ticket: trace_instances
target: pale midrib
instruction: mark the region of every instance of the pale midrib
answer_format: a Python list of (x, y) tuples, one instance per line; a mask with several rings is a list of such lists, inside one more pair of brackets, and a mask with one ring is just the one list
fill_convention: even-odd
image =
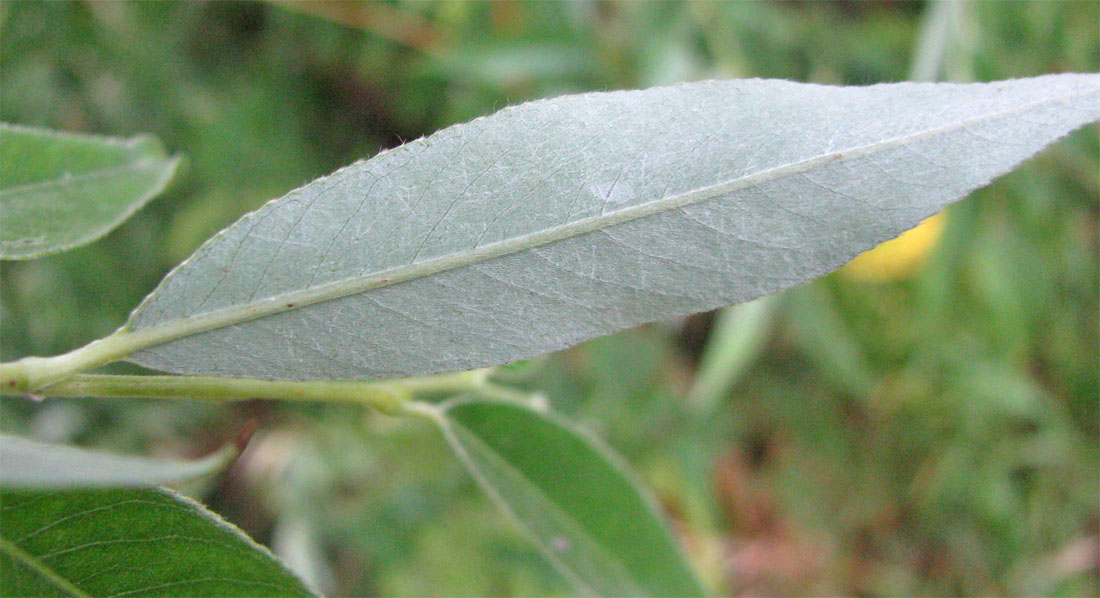
[[(687, 192), (584, 218), (531, 233), (484, 245), (465, 252), (447, 255), (395, 267), (364, 276), (347, 278), (230, 307), (134, 330), (124, 328), (112, 339), (121, 356), (176, 339), (384, 287), (467, 266), (593, 232), (609, 227), (703, 202), (736, 191), (801, 173), (835, 161), (848, 161), (957, 131), (984, 122), (1023, 113), (1050, 104), (1067, 102), (1097, 92), (1091, 90), (1046, 99), (1010, 109), (965, 120), (918, 133), (896, 137), (858, 147), (833, 152)], [(142, 312), (140, 307), (130, 318), (130, 323)], [(151, 295), (142, 305), (148, 305)]]
[(95, 170), (75, 175), (0, 189), (0, 201), (11, 200), (13, 196), (32, 191), (39, 191), (53, 187), (64, 187), (79, 183), (85, 183), (115, 177), (121, 175), (127, 175), (142, 170), (149, 170), (163, 163), (170, 166), (174, 158), (142, 158), (117, 167)]
[(81, 590), (73, 584), (62, 577), (49, 567), (5, 538), (0, 537), (0, 551), (7, 553), (14, 559), (19, 561), (55, 586), (74, 597), (89, 598), (90, 595)]
[[(487, 459), (499, 466), (505, 476), (527, 481), (527, 476), (498, 453), (467, 427), (447, 418), (442, 409), (437, 421), (458, 456), (468, 467), (469, 472), (496, 503), (513, 518), (542, 551), (545, 556), (585, 594), (598, 595), (596, 589), (571, 566), (564, 561), (544, 539), (535, 534), (495, 486), (489, 482), (488, 478), (476, 465), (474, 460), (455, 432), (455, 428), (463, 428), (475, 444), (483, 449)], [(552, 508), (559, 524), (573, 532), (575, 538), (582, 539), (600, 555), (608, 567), (614, 570), (620, 580), (624, 580), (631, 585), (631, 589), (623, 595), (644, 596), (638, 581), (619, 556), (594, 537), (532, 481), (529, 489)]]

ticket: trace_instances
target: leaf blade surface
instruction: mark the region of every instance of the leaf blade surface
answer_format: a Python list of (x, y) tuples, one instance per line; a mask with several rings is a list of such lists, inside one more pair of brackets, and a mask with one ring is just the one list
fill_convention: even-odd
[(234, 447), (228, 446), (206, 457), (192, 461), (161, 460), (119, 455), (67, 446), (42, 443), (14, 436), (0, 435), (0, 486), (24, 488), (125, 487), (152, 486), (182, 482), (209, 475), (225, 467), (238, 454)]
[(482, 487), (523, 528), (546, 555), (582, 594), (613, 596), (700, 596), (704, 593), (652, 501), (613, 454), (559, 421), (515, 403), (460, 398), (442, 405), (439, 424), (453, 449)]
[(0, 259), (27, 259), (64, 251), (99, 239), (120, 224), (165, 188), (176, 170), (178, 159), (169, 157), (160, 142), (146, 135), (125, 139), (88, 135), (80, 135), (0, 123)]
[(247, 538), (244, 534), (194, 502), (168, 491), (152, 489), (97, 489), (54, 491), (32, 491), (5, 489), (0, 492), (0, 514), (5, 522), (0, 533), (0, 594), (7, 596), (139, 596), (164, 595), (213, 596), (310, 596), (310, 591), (267, 551)]
[(435, 134), (338, 171), (272, 202), (215, 237), (165, 279), (130, 318), (131, 330), (157, 340), (131, 359), (149, 367), (180, 373), (303, 379), (403, 376), (497, 364), (530, 357), (641, 323), (745, 301), (823, 275), (880, 242), (897, 235), (1086, 122), (1100, 118), (1100, 76), (1096, 75), (1059, 75), (987, 84), (897, 84), (845, 88), (759, 80), (698, 83), (639, 91), (584, 94), (524, 104)]

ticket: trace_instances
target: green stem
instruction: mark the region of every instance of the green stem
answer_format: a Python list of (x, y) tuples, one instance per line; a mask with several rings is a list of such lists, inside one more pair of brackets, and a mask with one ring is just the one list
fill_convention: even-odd
[(394, 414), (405, 413), (402, 405), (414, 395), (422, 393), (457, 392), (475, 390), (485, 383), (486, 371), (474, 370), (413, 378), (381, 381), (276, 381), (253, 379), (187, 376), (74, 375), (64, 380), (35, 390), (36, 395), (52, 397), (67, 397), (90, 396), (127, 398), (182, 398), (219, 401), (231, 401), (261, 398), (301, 401), (338, 402), (365, 404), (385, 413)]
[(38, 393), (39, 389), (70, 377), (75, 373), (112, 362), (128, 355), (141, 347), (133, 344), (134, 335), (123, 328), (110, 335), (67, 353), (52, 357), (28, 357), (11, 362), (0, 364), (0, 393)]
[(81, 396), (191, 398), (214, 400), (236, 400), (259, 397), (294, 400), (343, 401), (364, 402), (363, 393), (372, 393), (376, 396), (422, 392), (444, 392), (472, 390), (486, 383), (487, 369), (388, 381), (317, 381), (295, 382), (196, 376), (131, 376), (77, 375), (77, 373), (117, 360), (151, 344), (150, 333), (132, 332), (123, 328), (110, 335), (70, 352), (52, 357), (29, 357), (6, 363), (0, 363), (0, 394), (31, 394), (41, 396)]
[(439, 406), (419, 401), (407, 401), (400, 406), (399, 414), (424, 420), (432, 423), (436, 425), (445, 425), (445, 421), (443, 417), (443, 411)]

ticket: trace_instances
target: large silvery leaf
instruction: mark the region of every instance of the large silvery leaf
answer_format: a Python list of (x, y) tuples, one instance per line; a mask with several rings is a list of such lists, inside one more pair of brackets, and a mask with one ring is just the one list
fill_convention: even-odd
[(638, 91), (584, 94), (525, 104), (437, 133), (321, 178), (252, 213), (207, 243), (171, 274), (132, 316), (127, 341), (138, 363), (172, 372), (295, 379), (400, 376), (497, 364), (540, 354), (644, 322), (745, 301), (819, 276), (914, 225), (1083, 124), (1100, 118), (1100, 75), (1067, 74), (986, 84), (894, 84), (865, 87), (833, 87), (766, 80), (712, 81)]
[(19, 491), (6, 489), (0, 492), (0, 596), (308, 596), (313, 594), (272, 555), (229, 524), (192, 501), (168, 491), (152, 489), (101, 489), (58, 491)]
[(33, 488), (120, 487), (152, 486), (182, 482), (209, 475), (225, 467), (238, 453), (236, 447), (228, 446), (204, 458), (192, 461), (164, 460), (118, 455), (68, 446), (47, 444), (8, 435), (0, 435), (0, 487)]
[(162, 144), (148, 135), (125, 139), (91, 135), (80, 135), (0, 123), (0, 259), (27, 259), (66, 250), (98, 239), (117, 226), (161, 191), (171, 179), (180, 160), (168, 156)]
[(463, 463), (486, 492), (527, 531), (536, 544), (582, 594), (606, 596), (698, 596), (704, 594), (675, 540), (663, 523), (655, 505), (611, 453), (559, 421), (518, 404), (495, 401), (460, 399), (443, 404), (434, 417)]

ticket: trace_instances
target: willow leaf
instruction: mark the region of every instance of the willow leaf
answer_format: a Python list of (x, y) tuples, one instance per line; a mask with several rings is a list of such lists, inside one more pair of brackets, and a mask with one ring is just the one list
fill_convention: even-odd
[(182, 482), (205, 476), (221, 470), (233, 460), (239, 452), (235, 446), (230, 445), (204, 458), (192, 461), (164, 460), (118, 455), (68, 446), (47, 444), (8, 435), (0, 435), (0, 487), (35, 488), (122, 487), (152, 486)]
[(435, 418), (453, 449), (484, 490), (513, 517), (581, 594), (606, 596), (703, 596), (703, 591), (652, 500), (609, 450), (552, 417), (515, 403), (462, 398), (445, 403)]
[(95, 241), (119, 225), (167, 186), (178, 165), (178, 158), (170, 158), (159, 141), (149, 136), (140, 136), (128, 139), (76, 134), (0, 123), (0, 259), (28, 259), (62, 251)]
[(985, 84), (890, 84), (865, 87), (835, 87), (770, 80), (711, 81), (637, 91), (580, 94), (524, 104), (434, 134), (323, 177), (246, 216), (207, 243), (165, 279), (131, 317), (124, 341), (137, 363), (172, 372), (293, 379), (402, 376), (499, 364), (533, 356), (648, 321), (741, 302), (819, 277), (961, 198), (1077, 127), (1100, 118), (1100, 74), (1067, 74)]
[(35, 491), (4, 489), (0, 491), (0, 516), (4, 520), (0, 535), (0, 596), (181, 596), (240, 597), (311, 596), (315, 594), (269, 552), (228, 523), (191, 500), (162, 489), (96, 489)]

